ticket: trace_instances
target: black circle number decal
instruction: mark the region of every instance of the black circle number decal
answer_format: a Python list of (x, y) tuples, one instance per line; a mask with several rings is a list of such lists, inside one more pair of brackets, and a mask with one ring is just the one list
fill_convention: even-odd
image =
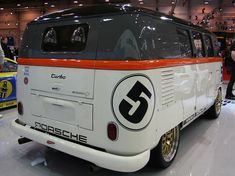
[(133, 123), (138, 123), (142, 120), (146, 113), (148, 108), (148, 103), (146, 99), (139, 96), (143, 93), (145, 93), (148, 97), (150, 99), (152, 95), (149, 91), (143, 84), (138, 81), (137, 81), (130, 91), (127, 95), (127, 96), (135, 102), (139, 101), (140, 103), (140, 104), (134, 113), (130, 115), (129, 113), (133, 106), (128, 102), (124, 99), (121, 102), (119, 106), (119, 110), (125, 119)]
[(141, 129), (145, 127), (150, 121), (152, 117), (154, 109), (154, 105), (155, 99), (153, 86), (150, 80), (146, 77), (142, 75), (134, 75), (126, 78), (119, 82), (114, 91), (113, 96), (112, 104), (114, 113), (118, 121), (123, 125), (128, 128), (133, 129)]

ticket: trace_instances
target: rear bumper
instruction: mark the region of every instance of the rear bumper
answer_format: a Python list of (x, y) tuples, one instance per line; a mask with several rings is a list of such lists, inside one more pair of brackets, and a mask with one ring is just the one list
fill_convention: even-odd
[[(142, 153), (132, 156), (121, 156), (100, 151), (84, 146), (67, 141), (35, 130), (30, 128), (30, 126), (24, 126), (17, 123), (16, 123), (14, 119), (11, 124), (13, 131), (19, 135), (30, 139), (50, 147), (61, 151), (66, 153), (77, 157), (88, 161), (97, 165), (98, 166), (108, 169), (116, 171), (125, 172), (133, 172), (138, 170), (144, 167), (147, 163), (149, 159), (150, 155), (150, 150), (148, 150)], [(54, 144), (48, 144), (47, 141), (49, 140), (54, 142)]]

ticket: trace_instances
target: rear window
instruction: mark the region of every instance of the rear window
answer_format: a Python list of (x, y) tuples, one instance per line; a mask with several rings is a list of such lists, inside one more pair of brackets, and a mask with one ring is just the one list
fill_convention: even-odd
[(42, 50), (45, 52), (80, 52), (84, 50), (85, 50), (86, 46), (89, 28), (90, 27), (86, 24), (82, 24), (78, 25), (72, 25), (60, 26), (50, 27), (45, 30), (43, 35), (42, 46)]

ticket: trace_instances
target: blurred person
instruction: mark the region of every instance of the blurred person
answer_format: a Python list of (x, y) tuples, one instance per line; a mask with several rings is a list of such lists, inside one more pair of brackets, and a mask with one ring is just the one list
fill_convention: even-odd
[(230, 55), (230, 46), (227, 46), (223, 52), (224, 53), (221, 57), (225, 58), (224, 59), (224, 61), (225, 67), (230, 69), (229, 63), (230, 61), (229, 62), (230, 57), (229, 59)]
[(4, 52), (5, 57), (11, 59), (12, 59), (12, 57), (10, 49), (9, 50), (7, 43), (8, 45), (8, 38), (7, 37), (3, 37), (1, 43), (2, 48)]
[(5, 57), (3, 49), (2, 48), (0, 44), (0, 71), (1, 71), (4, 63), (4, 59)]
[[(2, 70), (4, 62), (4, 56), (5, 58), (4, 52), (0, 44), (0, 72)], [(1, 115), (0, 113), (0, 120), (3, 116), (2, 113)]]
[(228, 64), (227, 62), (228, 68), (229, 72), (230, 70), (231, 76), (231, 77), (227, 87), (225, 99), (226, 97), (226, 99), (235, 100), (235, 95), (232, 93), (234, 84), (235, 82), (235, 41), (234, 41), (231, 46), (230, 49), (230, 53), (228, 59)]

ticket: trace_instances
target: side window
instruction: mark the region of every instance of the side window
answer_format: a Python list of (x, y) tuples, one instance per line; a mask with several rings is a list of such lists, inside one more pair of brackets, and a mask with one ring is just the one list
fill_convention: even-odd
[(114, 48), (114, 52), (116, 53), (120, 53), (118, 54), (119, 58), (123, 58), (125, 60), (140, 60), (139, 54), (139, 50), (136, 39), (133, 33), (130, 29), (126, 29), (120, 36), (117, 42), (115, 47)]
[(210, 36), (209, 35), (205, 35), (204, 38), (204, 43), (205, 47), (206, 57), (213, 57), (214, 55), (212, 41)]
[(186, 30), (181, 29), (177, 28), (177, 30), (179, 41), (179, 45), (181, 53), (183, 58), (192, 57), (192, 52), (190, 38), (189, 32)]
[[(133, 17), (129, 15), (122, 15), (120, 16), (114, 16), (111, 18), (107, 20), (107, 18), (103, 18), (102, 20), (101, 27), (97, 29), (98, 34), (97, 52), (96, 59), (99, 60), (139, 60), (141, 59), (140, 55), (140, 51), (138, 43), (138, 28), (136, 25), (132, 25), (133, 20), (134, 16)], [(123, 21), (122, 25), (120, 25), (120, 21)]]
[(194, 31), (192, 31), (193, 42), (193, 46), (195, 50), (194, 52), (194, 56), (197, 57), (205, 57), (205, 53), (203, 47), (202, 37), (201, 33)]
[(215, 35), (212, 35), (212, 42), (214, 50), (213, 54), (214, 52), (214, 56), (219, 56), (220, 45), (219, 44), (218, 40), (217, 40)]
[(46, 29), (43, 36), (42, 47), (43, 51), (48, 52), (79, 52), (85, 50), (87, 40), (88, 36), (88, 32), (89, 28), (87, 24), (83, 24), (79, 25), (75, 25), (59, 26), (51, 27)]
[[(178, 35), (176, 29), (176, 25), (165, 21), (156, 20), (154, 23), (155, 25), (155, 30), (152, 31), (151, 37), (147, 45), (152, 47), (148, 47), (153, 54), (152, 58), (156, 59), (173, 58), (182, 58), (181, 53), (179, 45), (179, 40)], [(145, 44), (145, 37), (143, 36), (141, 37), (142, 41), (141, 42), (143, 43), (141, 48), (143, 54), (146, 54), (146, 52), (149, 52), (147, 49), (145, 53), (145, 50), (142, 48), (148, 48), (142, 46), (148, 46), (143, 44)]]

